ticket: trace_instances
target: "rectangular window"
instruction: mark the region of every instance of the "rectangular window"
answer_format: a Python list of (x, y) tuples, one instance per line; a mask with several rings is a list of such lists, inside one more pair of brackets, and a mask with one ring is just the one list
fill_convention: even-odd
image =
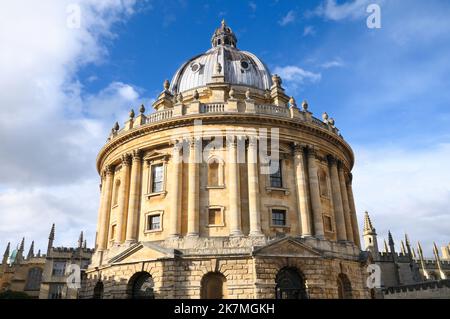
[(117, 228), (115, 224), (111, 226), (111, 231), (110, 238), (112, 241), (115, 237), (116, 233), (116, 228)]
[(275, 226), (286, 226), (286, 210), (277, 209), (273, 209), (272, 212), (272, 225)]
[[(282, 178), (281, 159), (278, 163), (277, 171), (271, 174), (270, 175), (270, 187), (278, 188), (282, 188), (283, 184), (282, 183)], [(270, 168), (272, 165), (272, 161), (269, 162)]]
[(62, 294), (64, 287), (64, 285), (62, 284), (50, 284), (48, 298), (51, 299), (62, 299)]
[(158, 193), (163, 191), (163, 181), (164, 177), (163, 168), (163, 164), (159, 164), (155, 165), (152, 165), (151, 170), (151, 193)]
[(332, 218), (330, 216), (326, 216), (325, 214), (324, 219), (324, 225), (325, 231), (332, 232), (333, 232), (332, 222)]
[(148, 215), (148, 219), (147, 230), (160, 230), (161, 228), (161, 215), (159, 214), (157, 215)]
[(210, 208), (208, 211), (209, 225), (221, 225), (222, 223), (222, 210), (219, 208)]
[(64, 276), (65, 272), (66, 261), (54, 261), (53, 266), (52, 275), (55, 276)]

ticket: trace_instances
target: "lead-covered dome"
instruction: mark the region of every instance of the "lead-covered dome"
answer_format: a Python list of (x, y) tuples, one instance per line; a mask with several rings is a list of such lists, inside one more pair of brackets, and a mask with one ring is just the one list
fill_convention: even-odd
[(251, 87), (263, 90), (269, 90), (272, 84), (270, 72), (266, 65), (257, 57), (253, 53), (242, 51), (236, 48), (237, 38), (223, 20), (221, 25), (214, 33), (211, 42), (213, 47), (204, 53), (194, 57), (182, 65), (175, 74), (171, 82), (170, 90), (175, 94), (196, 88), (201, 87), (213, 82), (213, 77), (223, 77), (223, 82), (234, 85), (239, 85)]

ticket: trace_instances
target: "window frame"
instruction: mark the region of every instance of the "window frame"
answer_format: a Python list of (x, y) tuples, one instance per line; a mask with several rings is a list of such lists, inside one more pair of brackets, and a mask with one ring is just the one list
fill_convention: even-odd
[[(52, 264), (52, 273), (51, 271), (52, 276), (61, 277), (65, 276), (66, 269), (67, 265), (67, 262), (64, 260), (54, 260)], [(64, 267), (61, 269), (56, 269), (55, 266), (57, 264), (64, 264)], [(58, 272), (55, 272), (55, 270), (58, 270)], [(59, 272), (62, 270), (62, 273)]]
[[(221, 157), (215, 155), (210, 157), (206, 163), (206, 189), (224, 189), (225, 187), (224, 162)], [(210, 166), (213, 162), (218, 164), (217, 171), (217, 178), (218, 182), (217, 185), (210, 185), (209, 182), (209, 178)]]
[[(167, 188), (167, 162), (168, 156), (164, 154), (159, 154), (152, 157), (145, 158), (147, 165), (147, 176), (146, 197), (149, 198), (155, 196), (165, 196), (167, 193), (166, 186)], [(153, 167), (162, 165), (162, 184), (161, 191), (153, 192)]]
[[(207, 223), (206, 227), (210, 228), (219, 227), (225, 227), (225, 218), (224, 214), (225, 208), (224, 206), (216, 205), (211, 205), (206, 207), (206, 213)], [(209, 221), (209, 217), (210, 210), (218, 210), (216, 209), (220, 210), (220, 214), (221, 214), (220, 218), (221, 220), (219, 224), (210, 224)]]
[[(290, 194), (290, 190), (287, 186), (287, 180), (285, 172), (286, 172), (286, 163), (289, 159), (289, 155), (286, 153), (280, 151), (279, 156), (279, 160), (280, 164), (279, 164), (281, 180), (281, 187), (276, 187), (272, 186), (271, 182), (271, 178), (272, 174), (266, 174), (266, 186), (265, 188), (267, 193), (271, 193), (273, 191), (279, 192), (283, 192), (286, 196)], [(270, 159), (269, 157), (267, 164), (264, 165), (270, 165)]]
[[(289, 228), (291, 227), (289, 221), (289, 207), (285, 206), (272, 206), (268, 208), (269, 214), (269, 224), (270, 228), (285, 228), (283, 229)], [(285, 224), (283, 225), (279, 225), (273, 224), (273, 214), (275, 210), (284, 211), (285, 217)]]
[[(146, 213), (145, 216), (145, 224), (144, 233), (154, 233), (161, 232), (164, 230), (163, 219), (164, 211), (162, 210), (158, 210), (154, 211), (151, 211)], [(149, 221), (150, 217), (157, 217), (155, 216), (159, 216), (160, 220), (159, 225), (160, 223), (160, 228), (156, 229), (150, 229), (149, 226), (150, 226)]]
[[(331, 214), (323, 213), (323, 219), (324, 231), (331, 234), (333, 233), (334, 235), (335, 231), (335, 226), (333, 222), (333, 216), (329, 215)], [(331, 230), (326, 229), (326, 225), (325, 220), (327, 218), (329, 218), (331, 227)]]

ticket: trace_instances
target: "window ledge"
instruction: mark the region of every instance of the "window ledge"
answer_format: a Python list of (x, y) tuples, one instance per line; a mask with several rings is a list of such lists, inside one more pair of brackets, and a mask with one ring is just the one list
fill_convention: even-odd
[(289, 231), (290, 227), (289, 225), (270, 225), (271, 228), (278, 228), (286, 230), (287, 228)]
[(161, 196), (161, 194), (164, 198), (165, 197), (167, 193), (166, 191), (161, 191), (163, 192), (157, 192), (145, 194), (146, 197), (148, 198), (157, 196)]
[(144, 232), (145, 234), (152, 233), (159, 233), (163, 231), (164, 230), (160, 228), (160, 229), (149, 230), (145, 230)]
[(267, 194), (268, 193), (269, 193), (273, 191), (275, 191), (284, 192), (286, 196), (290, 194), (290, 190), (287, 188), (270, 187), (266, 187)]
[(225, 189), (225, 186), (223, 185), (220, 185), (216, 186), (206, 186), (206, 189)]
[(225, 227), (225, 224), (210, 224), (205, 226), (208, 228), (214, 228)]

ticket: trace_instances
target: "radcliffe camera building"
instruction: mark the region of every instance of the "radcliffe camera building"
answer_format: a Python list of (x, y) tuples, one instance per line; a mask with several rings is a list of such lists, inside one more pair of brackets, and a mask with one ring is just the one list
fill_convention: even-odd
[[(143, 105), (137, 115), (133, 110), (122, 128), (116, 123), (107, 142), (97, 156), (97, 169), (101, 176), (101, 190), (95, 251), (81, 296), (89, 298), (367, 298), (365, 265), (360, 259), (359, 234), (352, 189), (353, 151), (336, 128), (334, 120), (324, 113), (321, 120), (313, 116), (306, 101), (299, 105), (284, 92), (281, 77), (271, 73), (262, 61), (252, 53), (238, 50), (236, 34), (223, 21), (211, 39), (212, 49), (185, 62), (175, 74), (171, 82), (165, 81), (163, 90), (153, 105), (156, 112), (146, 115)], [(277, 154), (270, 146), (278, 141)], [(269, 152), (268, 161), (260, 155)]]

